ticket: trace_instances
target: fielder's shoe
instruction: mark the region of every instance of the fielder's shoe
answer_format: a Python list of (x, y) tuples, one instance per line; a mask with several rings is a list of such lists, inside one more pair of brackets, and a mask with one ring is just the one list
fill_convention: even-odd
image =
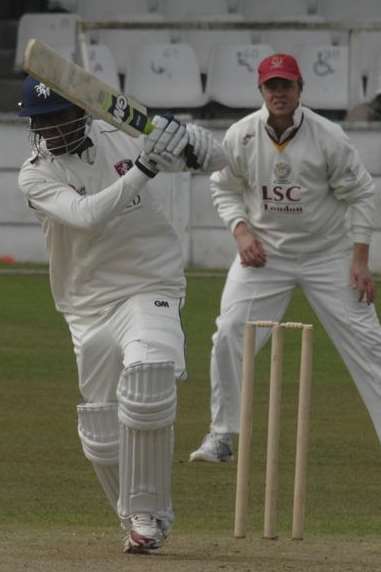
[(201, 445), (198, 449), (191, 453), (189, 460), (190, 462), (197, 461), (220, 462), (232, 462), (234, 459), (232, 449), (232, 433), (215, 433), (211, 432), (206, 435)]
[(123, 551), (129, 553), (145, 553), (151, 550), (155, 550), (161, 547), (166, 537), (166, 532), (164, 529), (160, 520), (149, 514), (145, 513), (139, 513), (131, 516), (129, 520), (129, 532), (124, 542)]

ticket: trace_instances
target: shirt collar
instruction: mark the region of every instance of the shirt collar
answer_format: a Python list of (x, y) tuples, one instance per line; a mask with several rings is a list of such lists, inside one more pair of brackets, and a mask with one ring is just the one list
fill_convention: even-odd
[(271, 138), (278, 143), (283, 143), (292, 137), (299, 128), (303, 120), (303, 109), (300, 103), (295, 110), (293, 116), (293, 124), (288, 128), (284, 131), (280, 138), (277, 135), (272, 127), (268, 124), (269, 112), (265, 104), (263, 104), (261, 108), (261, 116), (265, 123), (265, 128)]
[(80, 159), (81, 159), (90, 164), (94, 163), (95, 155), (95, 147), (93, 142), (91, 138), (90, 137), (86, 137), (86, 138), (83, 142), (78, 150), (73, 153), (74, 155), (78, 155)]

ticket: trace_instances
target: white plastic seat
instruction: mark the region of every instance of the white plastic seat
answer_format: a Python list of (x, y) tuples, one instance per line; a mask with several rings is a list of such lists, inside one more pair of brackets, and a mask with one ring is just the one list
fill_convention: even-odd
[[(87, 48), (89, 67), (89, 71), (97, 77), (112, 87), (119, 90), (121, 89), (119, 78), (115, 62), (112, 54), (109, 48), (104, 45), (101, 44), (97, 45), (89, 45)], [(68, 46), (61, 49), (61, 55), (67, 59), (77, 63), (76, 51), (71, 47)]]
[[(187, 41), (193, 48), (197, 56), (201, 72), (207, 74), (209, 63), (209, 59), (215, 46), (228, 45), (242, 45), (252, 43), (252, 38), (250, 30), (241, 30), (227, 29), (225, 30), (189, 30), (186, 34)], [(229, 21), (230, 18), (226, 20), (224, 16), (219, 18), (214, 18), (222, 21)], [(243, 19), (239, 16), (234, 16), (233, 20), (238, 21)]]
[[(324, 45), (329, 45), (333, 43), (333, 38), (332, 31), (328, 30), (303, 30), (287, 29), (283, 30), (271, 29), (263, 29), (260, 34), (261, 43), (271, 45), (276, 53), (287, 53), (291, 54), (298, 59), (301, 53), (301, 49), (309, 45), (317, 46)], [(339, 44), (347, 44), (347, 32), (336, 33), (334, 38)]]
[[(380, 93), (381, 87), (381, 36), (380, 32), (360, 32), (352, 36), (350, 65), (351, 88), (350, 93), (351, 97), (350, 104), (352, 106), (365, 100), (371, 100), (375, 95)], [(360, 82), (362, 90), (362, 92), (357, 89)], [(353, 97), (354, 92), (357, 98)]]
[(232, 15), (241, 13), (242, 0), (191, 0), (163, 0), (164, 11), (167, 17), (170, 18), (179, 20), (186, 18), (198, 19), (201, 17), (213, 17), (219, 15)]
[(303, 77), (305, 82), (302, 96), (302, 100), (304, 104), (312, 108), (322, 110), (346, 110), (348, 107), (348, 93), (349, 87), (348, 64), (348, 46), (332, 46), (328, 45), (318, 46), (312, 46), (306, 45), (300, 50), (299, 59), (298, 59)]
[[(78, 12), (83, 20), (114, 21), (127, 21), (131, 23), (135, 22), (140, 24), (146, 21), (162, 22), (164, 17), (161, 12), (162, 0), (78, 0)], [(126, 73), (126, 58), (128, 53), (137, 49), (141, 44), (164, 43), (172, 41), (173, 35), (178, 42), (180, 36), (167, 30), (149, 29), (135, 29), (131, 28), (109, 29), (105, 28), (91, 31), (88, 35), (89, 39), (97, 44), (103, 44), (109, 47), (112, 53), (119, 73), (123, 75)]]
[(111, 86), (117, 89), (121, 89), (119, 78), (115, 61), (112, 53), (108, 46), (100, 44), (98, 45), (90, 45), (88, 48), (88, 56), (90, 71), (96, 76)]
[[(118, 72), (122, 74), (126, 74), (126, 62), (128, 57), (141, 49), (142, 46), (154, 44), (163, 44), (175, 42), (181, 43), (182, 36), (177, 31), (173, 31), (166, 29), (136, 29), (131, 28), (127, 29), (105, 29), (97, 30), (95, 36), (98, 43), (107, 45), (110, 49), (114, 57)], [(162, 14), (157, 14), (131, 16), (129, 22), (139, 21), (140, 23), (146, 20), (162, 22), (164, 18)]]
[(242, 11), (246, 17), (251, 19), (271, 21), (278, 21), (285, 18), (292, 20), (297, 18), (319, 13), (319, 0), (288, 0), (284, 2), (280, 2), (279, 0), (243, 0), (243, 4)]
[(126, 19), (132, 15), (153, 15), (162, 9), (162, 0), (77, 0), (77, 13), (85, 20), (102, 20), (100, 21)]
[(120, 90), (120, 82), (114, 58), (109, 47), (102, 44), (92, 45), (88, 47), (88, 54), (90, 69), (91, 72), (100, 79), (115, 88)]
[(16, 49), (15, 62), (15, 70), (21, 70), (23, 62), (24, 53), (26, 45), (29, 39), (36, 38), (44, 42), (49, 45), (57, 51), (60, 52), (70, 46), (75, 50), (76, 40), (76, 28), (79, 18), (77, 14), (61, 13), (35, 13), (31, 14), (24, 14), (20, 19), (18, 28)]
[(212, 53), (209, 65), (206, 87), (206, 92), (209, 99), (230, 107), (237, 108), (257, 108), (261, 106), (263, 101), (257, 85), (257, 68), (262, 59), (272, 54), (273, 50), (271, 46), (260, 44), (257, 45), (251, 44), (237, 46), (216, 46)]
[(354, 22), (359, 21), (372, 20), (377, 19), (381, 20), (381, 7), (380, 0), (361, 0), (361, 2), (357, 2), (353, 1), (349, 2), (343, 2), (343, 0), (319, 0), (319, 10), (321, 14), (331, 20), (340, 21), (345, 17), (345, 20)]
[(202, 91), (201, 76), (196, 56), (191, 46), (184, 44), (159, 44), (143, 46), (128, 56), (127, 63), (127, 72), (125, 86), (125, 92), (150, 107), (164, 108), (179, 107), (200, 107), (206, 103), (206, 98)]

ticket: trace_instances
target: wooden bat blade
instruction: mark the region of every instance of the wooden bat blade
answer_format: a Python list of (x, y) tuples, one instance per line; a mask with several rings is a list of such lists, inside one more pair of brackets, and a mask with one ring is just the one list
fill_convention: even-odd
[(136, 137), (144, 133), (148, 133), (152, 130), (152, 126), (148, 119), (147, 110), (144, 105), (114, 89), (80, 66), (67, 60), (47, 45), (36, 39), (30, 39), (26, 47), (24, 55), (23, 69), (34, 78), (40, 81), (52, 89), (57, 93), (94, 116), (103, 120), (132, 136)]

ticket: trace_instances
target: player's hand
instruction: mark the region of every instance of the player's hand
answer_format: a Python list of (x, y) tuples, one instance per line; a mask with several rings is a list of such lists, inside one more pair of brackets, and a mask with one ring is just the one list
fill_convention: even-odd
[(167, 117), (158, 115), (153, 118), (152, 122), (155, 127), (151, 133), (145, 136), (144, 141), (144, 150), (137, 159), (136, 166), (151, 177), (155, 176), (159, 171), (167, 171), (171, 172), (184, 170), (185, 164), (185, 160), (182, 154), (188, 142), (188, 136), (185, 125), (182, 124), (173, 117)]
[(257, 239), (255, 235), (245, 222), (241, 222), (234, 228), (234, 237), (235, 237), (242, 266), (261, 267), (266, 264), (266, 254), (264, 250), (262, 242), (258, 239)]
[(351, 284), (352, 288), (358, 290), (358, 298), (359, 302), (366, 302), (368, 305), (374, 302), (376, 293), (374, 281), (372, 276), (369, 270), (367, 265), (362, 265), (353, 263), (351, 273)]
[[(196, 159), (198, 166), (201, 170), (210, 172), (224, 168), (227, 162), (222, 146), (215, 139), (210, 131), (194, 124), (187, 124), (186, 128), (189, 138), (189, 145), (192, 149), (192, 152)], [(187, 166), (191, 166), (187, 162)]]
[(369, 270), (368, 260), (369, 258), (369, 245), (362, 243), (355, 243), (353, 247), (350, 279), (352, 288), (358, 290), (358, 298), (359, 302), (366, 302), (368, 305), (374, 302), (375, 298), (375, 286), (373, 278)]

